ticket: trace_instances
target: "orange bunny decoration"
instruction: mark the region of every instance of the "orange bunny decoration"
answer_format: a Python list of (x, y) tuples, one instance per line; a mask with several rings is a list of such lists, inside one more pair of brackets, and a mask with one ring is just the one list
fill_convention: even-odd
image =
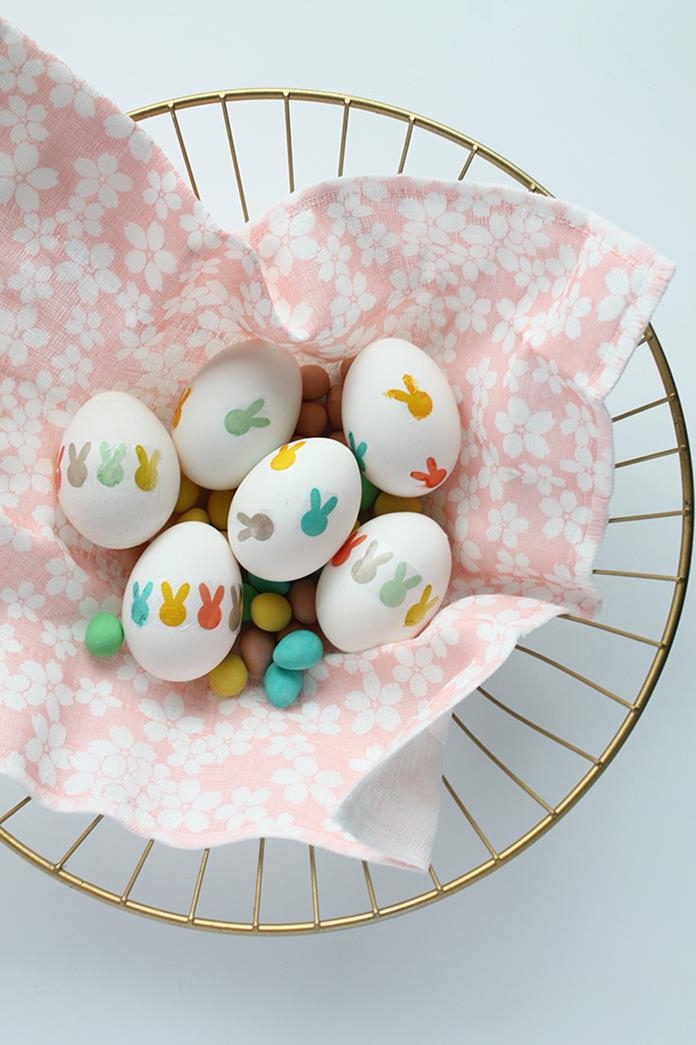
[(427, 471), (424, 472), (416, 470), (410, 472), (410, 476), (417, 481), (423, 482), (427, 489), (434, 489), (440, 485), (447, 477), (447, 473), (446, 469), (438, 467), (435, 458), (431, 456), (426, 459), (426, 465)]
[(220, 624), (222, 617), (221, 604), (224, 593), (224, 587), (221, 585), (218, 586), (212, 599), (209, 588), (204, 582), (198, 585), (198, 589), (202, 604), (198, 612), (197, 620), (200, 626), (207, 630), (211, 630), (215, 628)]

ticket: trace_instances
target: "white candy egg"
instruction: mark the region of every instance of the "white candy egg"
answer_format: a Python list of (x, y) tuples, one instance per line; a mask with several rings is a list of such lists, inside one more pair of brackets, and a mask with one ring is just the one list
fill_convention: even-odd
[(316, 611), (319, 624), (326, 637), (339, 649), (346, 652), (356, 652), (387, 643), (407, 640), (418, 634), (430, 621), (442, 604), (449, 582), (451, 570), (451, 552), (448, 539), (441, 527), (430, 518), (418, 513), (405, 512), (386, 515), (372, 519), (356, 530), (321, 573), (316, 594)]
[(273, 344), (259, 340), (250, 340), (219, 352), (196, 376), (181, 394), (172, 421), (172, 436), (180, 458), (182, 471), (197, 484), (211, 490), (227, 490), (236, 487), (253, 466), (272, 450), (291, 438), (301, 408), (302, 386), (299, 367), (290, 352)]
[(236, 558), (252, 573), (269, 580), (281, 581), (293, 580), (311, 573), (323, 566), (343, 543), (354, 526), (360, 505), (361, 487), (359, 469), (351, 452), (337, 441), (325, 438), (311, 438), (293, 442), (268, 455), (242, 481), (231, 502), (228, 520), (229, 541)]
[(167, 521), (176, 503), (180, 480), (180, 469), (175, 448), (165, 427), (147, 406), (131, 395), (120, 391), (109, 391), (96, 394), (79, 409), (65, 430), (59, 450), (56, 471), (59, 502), (68, 519), (81, 534), (97, 545), (112, 549), (135, 547), (152, 537)]
[(240, 571), (224, 536), (208, 524), (197, 522), (183, 522), (165, 531), (147, 547), (136, 563), (127, 582), (123, 601), (122, 620), (128, 649), (140, 666), (158, 678), (169, 681), (186, 681), (206, 675), (228, 654), (239, 631), (242, 613), (242, 585)]
[(416, 496), (426, 494), (441, 485), (451, 472), (458, 458), (461, 441), (461, 423), (457, 404), (445, 374), (423, 350), (403, 339), (385, 337), (364, 348), (357, 356), (347, 374), (343, 390), (342, 407), (343, 428), (367, 478), (381, 490), (399, 496)]

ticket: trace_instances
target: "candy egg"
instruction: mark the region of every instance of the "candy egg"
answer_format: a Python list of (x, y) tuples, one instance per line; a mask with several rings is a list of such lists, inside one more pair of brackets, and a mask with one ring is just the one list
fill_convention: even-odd
[(230, 651), (240, 627), (242, 612), (242, 584), (240, 571), (224, 536), (206, 523), (190, 522), (167, 529), (147, 547), (134, 566), (125, 588), (122, 617), (126, 641), (135, 660), (154, 676), (169, 681), (186, 681), (205, 675), (221, 663)]
[(346, 375), (342, 401), (342, 425), (362, 470), (370, 481), (381, 490), (403, 497), (423, 495), (439, 487), (449, 475), (458, 458), (461, 441), (461, 424), (457, 404), (445, 374), (424, 351), (407, 341), (396, 338), (384, 338), (363, 349), (355, 359)]
[(231, 503), (228, 521), (228, 535), (233, 552), (240, 563), (252, 573), (271, 581), (290, 581), (307, 575), (322, 567), (346, 539), (354, 524), (359, 510), (361, 495), (360, 475), (355, 459), (349, 450), (334, 440), (323, 438), (314, 438), (286, 444), (263, 459), (240, 484)]
[(319, 625), (329, 641), (344, 652), (355, 652), (391, 642), (397, 642), (413, 638), (427, 625), (442, 604), (451, 574), (451, 552), (448, 538), (440, 526), (427, 516), (408, 512), (390, 514), (372, 519), (355, 531), (322, 571), (316, 592), (316, 606)]
[(211, 490), (227, 490), (236, 487), (251, 468), (273, 449), (289, 440), (295, 428), (301, 407), (302, 383), (299, 367), (290, 352), (271, 343), (259, 340), (250, 340), (221, 351), (204, 367), (181, 393), (172, 420), (172, 436), (185, 474), (197, 484)]
[(299, 629), (283, 637), (273, 651), (273, 660), (278, 666), (287, 670), (301, 670), (309, 668), (318, 663), (323, 654), (323, 645), (318, 635), (310, 630)]
[(174, 445), (164, 426), (147, 406), (131, 395), (118, 391), (101, 392), (88, 400), (76, 413), (65, 430), (59, 451), (56, 474), (58, 483), (58, 501), (68, 519), (79, 533), (102, 548), (119, 549), (134, 547), (146, 541), (159, 531), (172, 513), (179, 494), (180, 470)]

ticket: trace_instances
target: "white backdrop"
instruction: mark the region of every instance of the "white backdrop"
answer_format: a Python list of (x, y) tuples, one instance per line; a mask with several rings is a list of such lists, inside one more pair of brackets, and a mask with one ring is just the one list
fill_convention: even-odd
[[(657, 691), (624, 751), (574, 811), (514, 863), (454, 898), (384, 924), (336, 934), (294, 939), (243, 939), (184, 932), (101, 906), (45, 877), (0, 847), (0, 1011), (8, 1042), (170, 1042), (237, 1040), (376, 1043), (382, 1040), (580, 1045), (590, 1039), (620, 1045), (682, 1044), (694, 1040), (692, 937), (696, 927), (692, 897), (695, 710), (690, 655), (695, 613), (692, 599)], [(359, 0), (341, 6), (305, 0), (235, 3), (122, 0), (110, 6), (80, 0), (5, 0), (2, 13), (126, 110), (161, 98), (200, 90), (253, 85), (319, 87), (390, 101), (466, 131), (520, 164), (559, 195), (590, 207), (653, 244), (677, 262), (679, 270), (655, 319), (682, 394), (688, 420), (694, 416), (696, 381), (690, 309), (696, 275), (693, 113), (696, 83), (692, 53), (696, 22), (691, 4), (576, 0), (565, 4), (429, 0), (427, 5)]]

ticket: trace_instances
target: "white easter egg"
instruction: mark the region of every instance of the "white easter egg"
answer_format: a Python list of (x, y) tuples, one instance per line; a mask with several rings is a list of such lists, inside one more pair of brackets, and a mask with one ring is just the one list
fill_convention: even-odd
[(367, 522), (351, 535), (344, 545), (322, 571), (316, 593), (316, 609), (318, 622), (326, 637), (339, 649), (346, 652), (356, 652), (391, 642), (398, 642), (412, 638), (426, 626), (441, 606), (449, 583), (452, 562), (449, 540), (440, 526), (429, 517), (419, 513), (403, 512), (377, 517)]
[(298, 419), (302, 397), (302, 385), (299, 367), (291, 353), (280, 347), (261, 340), (250, 340), (221, 351), (203, 367), (181, 394), (172, 421), (172, 436), (180, 458), (182, 471), (197, 484), (211, 490), (228, 490), (236, 487), (247, 473), (268, 453), (290, 439)]
[(342, 402), (343, 428), (366, 476), (379, 489), (397, 496), (417, 496), (429, 493), (444, 482), (457, 462), (461, 443), (461, 423), (457, 404), (446, 375), (426, 352), (406, 340), (395, 338), (383, 338), (367, 346), (357, 355), (345, 379)]
[(109, 391), (96, 394), (78, 410), (65, 430), (58, 453), (56, 476), (59, 503), (71, 524), (85, 537), (97, 545), (113, 550), (134, 547), (153, 537), (172, 514), (178, 496), (180, 472), (176, 451), (167, 430), (150, 409), (132, 395), (119, 391)]
[(309, 438), (284, 445), (263, 459), (242, 481), (231, 502), (228, 519), (228, 534), (231, 547), (238, 561), (252, 573), (269, 580), (282, 581), (298, 579), (320, 569), (344, 542), (354, 525), (359, 511), (361, 496), (360, 473), (354, 457), (346, 447), (334, 440), (325, 438)]
[(126, 642), (131, 653), (140, 666), (158, 678), (175, 682), (195, 679), (209, 673), (229, 652), (240, 629), (243, 596), (240, 570), (223, 535), (205, 522), (184, 522), (167, 529), (147, 547), (136, 563), (126, 584), (122, 610), (122, 620)]

